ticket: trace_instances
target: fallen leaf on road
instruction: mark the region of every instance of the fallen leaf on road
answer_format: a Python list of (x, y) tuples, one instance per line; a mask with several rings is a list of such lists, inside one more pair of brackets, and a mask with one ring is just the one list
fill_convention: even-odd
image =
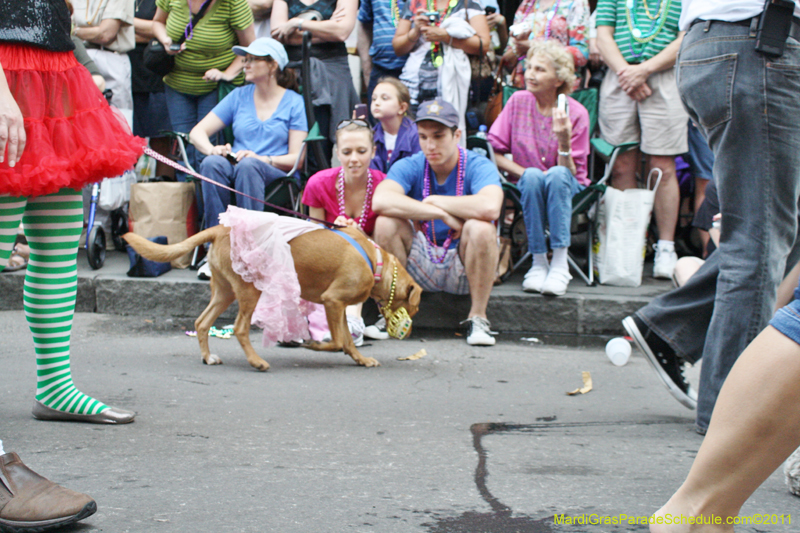
[(583, 371), (582, 373), (583, 387), (567, 393), (565, 394), (570, 395), (585, 394), (592, 390), (593, 387), (592, 382), (591, 374), (587, 371)]
[(398, 360), (401, 361), (413, 360), (417, 360), (427, 355), (427, 351), (425, 349), (421, 349), (421, 350), (412, 355), (405, 357), (399, 357)]

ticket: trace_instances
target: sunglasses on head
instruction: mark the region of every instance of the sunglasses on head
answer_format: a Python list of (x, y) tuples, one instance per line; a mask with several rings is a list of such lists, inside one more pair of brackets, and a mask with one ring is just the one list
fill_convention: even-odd
[(369, 128), (369, 124), (364, 120), (360, 119), (346, 119), (341, 121), (337, 124), (336, 131), (340, 130), (352, 124), (360, 127)]

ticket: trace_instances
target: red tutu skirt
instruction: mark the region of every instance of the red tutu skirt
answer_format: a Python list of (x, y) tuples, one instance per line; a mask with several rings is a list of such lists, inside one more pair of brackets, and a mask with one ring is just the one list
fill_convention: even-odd
[(98, 90), (87, 70), (77, 62), (72, 52), (49, 52), (35, 47), (0, 43), (0, 60), (11, 91), (23, 115), (27, 140), (21, 159), (14, 167), (8, 167), (7, 158), (0, 165), (0, 194), (25, 197), (35, 197), (53, 193), (65, 188), (79, 189), (85, 184), (120, 175), (132, 168), (143, 151), (145, 140), (132, 136), (123, 116), (112, 109)]

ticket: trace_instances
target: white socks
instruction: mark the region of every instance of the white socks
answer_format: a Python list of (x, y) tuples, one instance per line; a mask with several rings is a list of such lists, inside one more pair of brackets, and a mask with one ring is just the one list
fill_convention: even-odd
[(552, 259), (548, 264), (547, 253), (539, 254), (533, 254), (533, 266), (542, 267), (550, 269), (558, 269), (569, 272), (568, 259), (568, 249), (565, 247), (552, 250)]
[(551, 269), (557, 269), (565, 271), (569, 271), (568, 262), (567, 260), (568, 256), (568, 250), (565, 246), (561, 248), (557, 248), (552, 250), (553, 253), (551, 263)]
[(2, 441), (1, 439), (0, 442), (0, 456), (5, 454), (5, 452), (3, 448)]
[(549, 268), (549, 265), (546, 252), (541, 254), (533, 254), (533, 265), (545, 268), (545, 269)]
[(663, 252), (670, 252), (674, 251), (674, 241), (658, 240), (657, 247), (658, 251)]

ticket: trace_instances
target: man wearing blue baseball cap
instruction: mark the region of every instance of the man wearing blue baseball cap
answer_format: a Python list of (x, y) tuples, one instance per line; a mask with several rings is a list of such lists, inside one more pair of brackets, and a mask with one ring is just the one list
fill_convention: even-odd
[[(503, 195), (496, 167), (486, 158), (464, 149), (459, 144), (462, 133), (458, 128), (459, 116), (451, 104), (438, 99), (422, 103), (419, 107), (416, 120), (422, 152), (399, 161), (392, 166), (386, 179), (377, 187), (373, 197), (373, 210), (380, 215), (376, 222), (374, 237), (379, 244), (397, 257), (416, 281), (427, 291), (471, 295), (471, 307), (466, 322), (468, 326), (467, 344), (493, 346), (495, 342), (486, 313), (498, 261), (498, 249), (494, 221), (499, 217)], [(365, 335), (379, 333), (380, 323), (365, 329)]]

